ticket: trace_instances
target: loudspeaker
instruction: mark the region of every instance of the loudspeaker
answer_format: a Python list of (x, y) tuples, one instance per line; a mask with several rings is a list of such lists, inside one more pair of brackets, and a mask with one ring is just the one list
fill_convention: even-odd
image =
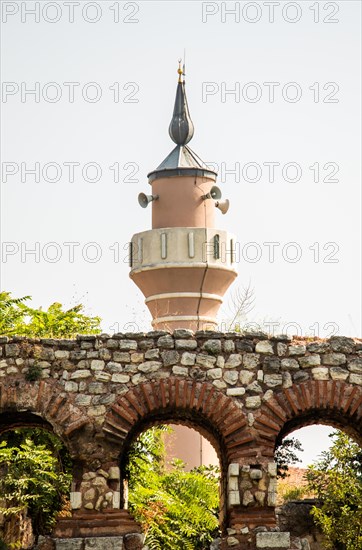
[(142, 208), (146, 208), (151, 201), (156, 200), (160, 197), (158, 195), (152, 196), (154, 195), (147, 195), (144, 193), (140, 193), (138, 196), (138, 200), (139, 204)]
[(222, 214), (226, 214), (229, 208), (230, 204), (229, 200), (227, 199), (226, 199), (222, 201), (216, 201), (215, 203), (215, 207), (219, 209), (222, 213)]
[(221, 190), (216, 186), (213, 186), (210, 191), (211, 198), (215, 200), (217, 200), (221, 198), (222, 196)]

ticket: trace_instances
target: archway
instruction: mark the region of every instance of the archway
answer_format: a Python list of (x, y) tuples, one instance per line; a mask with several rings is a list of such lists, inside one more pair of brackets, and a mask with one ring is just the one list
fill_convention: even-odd
[(31, 412), (10, 410), (0, 413), (0, 495), (3, 514), (0, 523), (0, 538), (11, 547), (32, 548), (39, 536), (50, 536), (59, 514), (70, 515), (70, 490), (73, 466), (67, 447), (60, 437), (56, 435), (51, 424), (40, 416)]
[(264, 456), (272, 456), (276, 445), (287, 435), (299, 427), (318, 423), (331, 425), (344, 431), (355, 438), (361, 445), (362, 441), (362, 398), (360, 387), (341, 381), (321, 380), (309, 380), (290, 387), (274, 394), (270, 399), (264, 402), (255, 422), (256, 439)]
[(91, 429), (91, 421), (81, 409), (75, 405), (73, 397), (64, 392), (61, 385), (51, 380), (43, 380), (39, 382), (31, 382), (19, 381), (13, 385), (0, 384), (0, 414), (10, 422), (13, 417), (18, 422), (36, 426), (43, 426), (53, 430), (65, 443), (71, 455), (77, 456), (78, 452), (79, 436), (85, 430)]
[[(256, 440), (264, 456), (272, 456), (276, 447), (289, 435), (296, 432), (299, 428), (319, 424), (325, 425), (340, 430), (350, 436), (361, 446), (362, 442), (362, 399), (360, 387), (340, 380), (308, 380), (277, 392), (268, 400), (264, 402), (255, 422)], [(280, 525), (282, 531), (291, 532), (291, 536), (312, 537), (320, 536), (312, 522), (305, 526), (305, 533), (298, 532), (304, 525), (302, 520), (303, 512), (302, 506), (298, 512), (299, 521), (296, 529), (293, 523), (282, 521)], [(314, 503), (304, 503), (308, 509), (304, 516), (308, 518)], [(284, 515), (287, 518), (292, 518), (293, 512), (289, 508)]]
[(151, 426), (164, 423), (183, 424), (194, 428), (210, 441), (217, 451), (220, 460), (221, 476), (220, 507), (220, 524), (224, 526), (226, 519), (226, 499), (227, 467), (229, 463), (235, 461), (249, 453), (249, 446), (253, 439), (244, 413), (234, 400), (217, 390), (212, 384), (203, 382), (190, 382), (171, 377), (165, 380), (161, 379), (158, 383), (152, 382), (141, 384), (120, 397), (107, 414), (103, 428), (107, 438), (117, 443), (120, 450), (121, 456), (126, 456), (131, 442), (143, 431)]
[[(206, 464), (188, 468), (179, 455), (171, 457), (167, 452), (171, 429), (176, 440), (177, 436), (168, 423), (166, 416), (162, 423), (156, 422), (128, 444), (121, 456), (121, 477), (123, 481), (123, 493), (121, 497), (121, 507), (125, 507), (141, 525), (146, 538), (143, 544), (163, 548), (209, 548), (212, 541), (220, 536), (220, 481), (225, 478), (220, 471), (220, 449), (218, 453), (218, 466)], [(200, 434), (196, 424), (179, 420), (176, 425), (187, 429), (181, 433), (183, 447), (187, 446), (188, 441), (185, 437)], [(202, 433), (216, 444), (215, 439), (202, 428)], [(191, 461), (195, 458), (191, 455)]]

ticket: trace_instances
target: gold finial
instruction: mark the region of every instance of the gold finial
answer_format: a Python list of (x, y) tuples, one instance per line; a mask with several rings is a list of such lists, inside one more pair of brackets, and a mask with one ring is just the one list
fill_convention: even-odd
[(180, 58), (178, 61), (179, 65), (178, 69), (177, 73), (178, 71), (179, 77), (178, 82), (182, 82), (182, 78), (181, 78), (184, 72), (182, 68), (181, 69), (181, 64), (182, 60)]

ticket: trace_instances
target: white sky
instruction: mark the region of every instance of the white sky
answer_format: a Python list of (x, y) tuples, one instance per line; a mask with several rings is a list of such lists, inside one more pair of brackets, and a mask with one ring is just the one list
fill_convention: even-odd
[[(137, 206), (137, 193), (149, 190), (146, 174), (157, 166), (174, 147), (168, 135), (177, 81), (177, 61), (186, 47), (187, 95), (196, 133), (190, 145), (203, 160), (223, 166), (218, 183), (232, 204), (226, 217), (217, 213), (217, 225), (237, 235), (241, 251), (237, 284), (254, 286), (257, 304), (249, 320), (276, 320), (275, 332), (287, 330), (287, 323), (297, 323), (290, 332), (314, 333), (324, 338), (333, 332), (361, 337), (360, 258), (360, 1), (277, 3), (272, 24), (268, 2), (254, 2), (247, 10), (244, 2), (101, 2), (39, 2), (39, 23), (27, 10), (34, 9), (35, 2), (2, 2), (2, 79), (5, 92), (2, 101), (2, 169), (18, 171), (2, 183), (1, 237), (2, 241), (1, 287), (17, 296), (32, 294), (34, 307), (59, 301), (69, 306), (82, 301), (90, 314), (101, 315), (104, 332), (148, 329), (150, 318), (140, 293), (129, 278), (125, 247), (133, 233), (150, 228), (150, 208), (146, 211)], [(53, 167), (36, 183), (32, 174), (21, 175), (21, 164), (29, 170), (38, 162), (41, 172), (48, 163), (58, 163), (62, 174), (58, 183), (48, 181), (56, 174)], [(98, 182), (89, 182), (96, 172), (91, 167), (84, 178), (81, 170), (88, 163), (97, 163), (102, 173)], [(301, 171), (300, 181), (290, 182), (296, 173), (290, 167), (283, 178), (282, 166), (293, 161)], [(255, 167), (244, 173), (247, 163), (256, 163), (263, 170), (259, 181), (245, 181), (256, 176)], [(267, 162), (281, 163), (275, 169), (275, 182), (268, 181)], [(240, 182), (223, 173), (239, 163)], [(39, 86), (39, 102), (20, 92)], [(68, 162), (77, 162), (74, 182), (69, 182)], [(224, 11), (235, 6), (240, 12), (240, 22)], [(240, 83), (239, 97), (223, 94)], [(74, 102), (69, 102), (69, 82), (80, 83), (74, 86)], [(120, 183), (114, 182), (114, 163), (120, 167)], [(270, 83), (275, 82), (275, 102), (269, 101)], [(269, 258), (270, 242), (276, 243), (274, 263)], [(100, 101), (90, 102), (96, 90), (90, 83), (96, 83)], [(69, 261), (71, 245), (63, 243), (74, 243), (74, 262)], [(298, 262), (287, 261), (297, 252), (302, 255)], [(24, 251), (38, 247), (37, 255), (26, 255)], [(312, 181), (318, 165), (320, 182)], [(74, 7), (74, 23), (69, 22), (70, 9)], [(295, 92), (302, 94), (300, 100), (292, 103)], [(90, 262), (95, 253), (101, 254), (99, 261)], [(205, 86), (216, 93), (205, 96)], [(118, 88), (121, 101), (113, 101)], [(55, 93), (61, 94), (59, 101), (52, 102)], [(255, 93), (262, 94), (259, 100), (252, 102)], [(58, 253), (59, 262), (49, 261)], [(337, 182), (322, 181), (329, 176)], [(252, 263), (256, 253), (262, 256)]]

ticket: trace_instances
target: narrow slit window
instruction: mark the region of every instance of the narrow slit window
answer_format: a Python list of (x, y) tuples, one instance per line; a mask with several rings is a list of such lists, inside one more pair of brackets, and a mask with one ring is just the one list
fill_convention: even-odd
[(190, 258), (194, 258), (195, 254), (194, 237), (194, 233), (192, 232), (191, 231), (188, 235), (188, 246), (189, 256)]
[(129, 265), (132, 269), (133, 265), (133, 243), (131, 242), (129, 242)]
[(220, 257), (220, 237), (217, 233), (213, 238), (214, 242), (214, 259), (219, 259)]
[(166, 233), (162, 233), (161, 236), (161, 257), (162, 259), (166, 259), (167, 257), (167, 235)]
[(138, 240), (138, 262), (141, 263), (143, 262), (143, 240), (144, 239), (140, 238)]

